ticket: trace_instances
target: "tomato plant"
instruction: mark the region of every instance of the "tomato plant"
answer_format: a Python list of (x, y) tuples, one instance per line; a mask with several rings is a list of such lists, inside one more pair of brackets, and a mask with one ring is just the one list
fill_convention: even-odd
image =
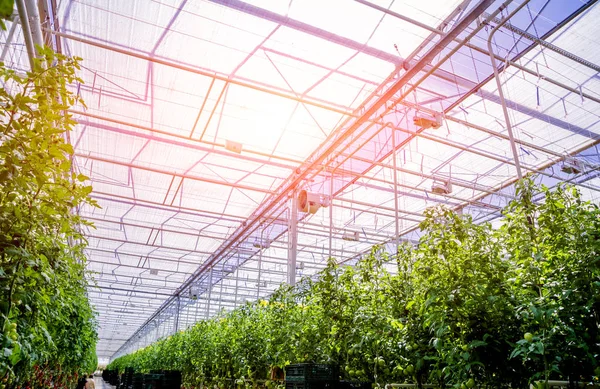
[(596, 206), (583, 200), (575, 189), (562, 185), (555, 191), (535, 187), (529, 178), (518, 185), (517, 198), (504, 210), (505, 222), (501, 228), (494, 230), (490, 224), (477, 224), (467, 215), (459, 215), (443, 207), (429, 208), (421, 225), (422, 236), (417, 245), (401, 244), (396, 253), (388, 253), (376, 246), (353, 267), (338, 265), (332, 258), (317, 279), (303, 279), (293, 288), (284, 285), (266, 301), (262, 300), (198, 323), (193, 327), (112, 362), (107, 368), (122, 370), (129, 365), (143, 371), (161, 368), (182, 370), (186, 386), (250, 387), (266, 381), (267, 388), (273, 386), (268, 373), (273, 366), (283, 367), (290, 363), (307, 362), (340, 364), (340, 378), (373, 382), (380, 385), (392, 382), (431, 383), (443, 388), (505, 388), (524, 387), (529, 383), (545, 388), (547, 379), (591, 380), (599, 371), (600, 350), (598, 338), (600, 298), (600, 270), (598, 253), (600, 248), (600, 215)]
[(11, 387), (20, 387), (27, 383), (32, 387), (67, 387), (80, 373), (93, 371), (97, 363), (95, 353), (96, 332), (93, 312), (87, 298), (85, 274), (85, 241), (79, 231), (79, 226), (84, 222), (72, 210), (85, 203), (95, 205), (88, 196), (92, 188), (83, 184), (87, 177), (73, 174), (71, 168), (72, 147), (65, 141), (65, 133), (73, 128), (75, 122), (64, 110), (80, 100), (69, 91), (68, 85), (80, 80), (75, 76), (79, 61), (56, 54), (49, 49), (37, 48), (43, 58), (36, 60), (33, 71), (23, 75), (0, 65), (0, 75), (5, 87), (0, 90), (0, 212), (0, 351), (0, 379)]
[[(596, 205), (582, 200), (581, 195), (575, 188), (562, 185), (552, 191), (545, 187), (540, 188), (542, 193), (538, 194), (531, 180), (524, 180), (518, 188), (521, 201), (513, 201), (505, 211), (506, 221), (502, 231), (504, 246), (511, 259), (511, 286), (514, 295), (523, 338), (518, 341), (512, 357), (519, 358), (528, 369), (539, 372), (531, 378), (544, 382), (553, 377), (564, 377), (571, 381), (590, 380), (599, 360), (600, 310), (600, 271), (599, 243), (600, 211)], [(534, 201), (535, 196), (542, 197), (544, 201)]]

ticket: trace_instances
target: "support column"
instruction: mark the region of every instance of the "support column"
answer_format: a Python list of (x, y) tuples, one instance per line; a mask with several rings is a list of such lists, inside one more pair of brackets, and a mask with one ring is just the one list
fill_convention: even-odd
[(260, 243), (261, 247), (259, 250), (258, 265), (257, 286), (256, 284), (257, 288), (256, 300), (260, 299), (261, 281), (262, 259), (262, 254), (264, 249), (263, 247), (264, 243), (264, 239), (263, 235), (264, 231), (264, 227), (261, 225)]
[(174, 333), (177, 333), (179, 329), (179, 324), (180, 306), (180, 297), (178, 294), (176, 302), (177, 309), (176, 307), (176, 313), (174, 323)]
[(292, 196), (290, 200), (288, 224), (288, 258), (287, 281), (289, 285), (295, 285), (296, 281), (296, 269), (297, 247), (297, 224), (298, 218), (297, 191), (293, 191)]
[(210, 270), (209, 280), (208, 293), (208, 299), (206, 303), (206, 306), (205, 319), (208, 319), (210, 315), (210, 310), (212, 294), (213, 274), (214, 265)]
[(335, 170), (332, 170), (331, 173), (330, 181), (329, 200), (329, 258), (332, 258), (333, 232), (333, 212), (334, 178), (334, 174)]
[(399, 239), (399, 215), (398, 192), (398, 182), (397, 171), (396, 136), (395, 125), (390, 125), (392, 141), (392, 148), (393, 170), (394, 192), (394, 200), (395, 222), (395, 232), (394, 239), (396, 246), (396, 252), (398, 251)]
[[(39, 46), (44, 46), (44, 41), (41, 28), (41, 23), (39, 10), (37, 0), (25, 0), (25, 4), (29, 21), (30, 28), (33, 41), (34, 45)], [(35, 53), (37, 58), (37, 51), (36, 53)]]
[(21, 25), (26, 48), (27, 49), (28, 57), (30, 64), (31, 70), (35, 69), (34, 68), (35, 49), (28, 17), (27, 12), (26, 6), (24, 0), (16, 0), (16, 4)]
[(239, 269), (240, 265), (239, 252), (237, 252), (237, 257), (238, 257), (236, 269), (233, 274), (234, 274), (235, 278), (235, 286), (234, 305), (234, 309), (237, 308), (238, 304), (238, 300), (239, 280)]
[(221, 276), (219, 295), (219, 302), (218, 309), (220, 313), (222, 309), (223, 291), (223, 286), (225, 275), (224, 277), (225, 271), (225, 261), (222, 262), (221, 270), (222, 278)]
[(12, 20), (11, 28), (10, 29), (8, 34), (1, 54), (0, 55), (0, 61), (3, 62), (7, 54), (11, 44), (12, 43), (14, 34), (19, 20), (18, 16), (15, 16)]
[(525, 0), (510, 13), (505, 17), (493, 28), (488, 37), (487, 44), (491, 63), (498, 90), (498, 93), (503, 111), (504, 117), (512, 151), (518, 179), (523, 177), (521, 169), (519, 157), (514, 135), (508, 110), (496, 61), (492, 45), (492, 39), (495, 33), (501, 27), (521, 9), (529, 2), (529, 0)]

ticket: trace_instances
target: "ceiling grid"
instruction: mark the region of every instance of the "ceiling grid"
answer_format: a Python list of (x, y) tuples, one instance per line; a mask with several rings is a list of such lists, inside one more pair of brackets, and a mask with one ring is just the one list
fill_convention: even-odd
[[(100, 209), (84, 206), (78, 212), (96, 225), (84, 231), (89, 241), (90, 299), (98, 312), (99, 329), (98, 358), (107, 360), (146, 345), (202, 319), (267, 296), (287, 280), (292, 199), (302, 190), (320, 195), (323, 206), (315, 214), (300, 212), (297, 219), (296, 276), (312, 276), (325, 266), (328, 255), (350, 265), (374, 245), (418, 240), (418, 225), (426, 208), (440, 203), (469, 214), (479, 221), (498, 222), (501, 208), (513, 198), (517, 168), (487, 47), (488, 35), (504, 16), (517, 12), (493, 37), (492, 45), (507, 102), (506, 108), (515, 133), (515, 147), (523, 173), (536, 172), (538, 181), (551, 186), (566, 180), (577, 184), (588, 198), (597, 199), (599, 156), (595, 147), (600, 139), (598, 76), (599, 49), (596, 1), (527, 0), (428, 0), (346, 0), (277, 2), (261, 0), (65, 0), (58, 3), (59, 30), (51, 32), (60, 39), (62, 52), (84, 58), (80, 76), (86, 83), (72, 86), (88, 105), (73, 107), (70, 112), (79, 124), (70, 136), (76, 169), (89, 177)], [(18, 34), (1, 33), (3, 60), (13, 68), (26, 70), (28, 60)], [(584, 167), (576, 175), (561, 172), (561, 163), (571, 155)], [(444, 195), (436, 187), (452, 188)]]

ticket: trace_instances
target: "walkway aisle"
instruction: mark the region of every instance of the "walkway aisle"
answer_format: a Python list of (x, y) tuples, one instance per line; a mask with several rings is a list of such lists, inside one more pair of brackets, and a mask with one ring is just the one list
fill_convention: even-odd
[(116, 387), (107, 383), (100, 377), (94, 377), (95, 389), (113, 389)]

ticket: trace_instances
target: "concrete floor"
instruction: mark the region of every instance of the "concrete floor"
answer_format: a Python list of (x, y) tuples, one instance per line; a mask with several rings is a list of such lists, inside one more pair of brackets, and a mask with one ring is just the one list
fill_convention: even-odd
[(101, 377), (94, 377), (95, 389), (113, 389), (116, 387), (105, 382), (104, 381)]

